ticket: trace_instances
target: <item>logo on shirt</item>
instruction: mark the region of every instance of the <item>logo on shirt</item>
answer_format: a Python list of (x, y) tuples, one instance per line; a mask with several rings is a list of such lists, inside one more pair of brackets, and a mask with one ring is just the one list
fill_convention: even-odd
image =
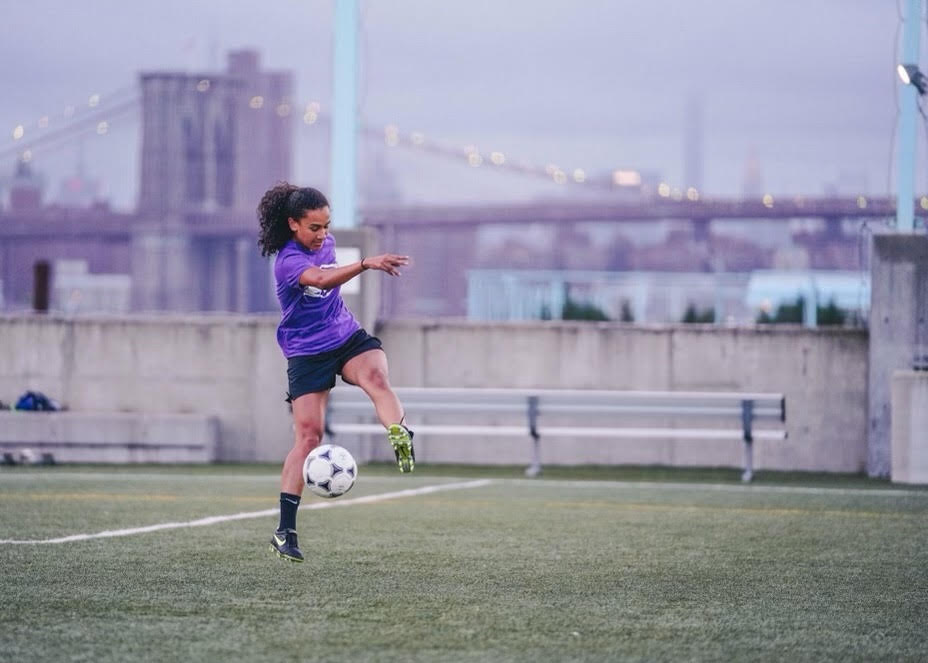
[[(319, 298), (325, 298), (331, 293), (331, 289), (322, 289), (309, 285), (303, 286), (303, 292), (304, 296)], [(333, 269), (339, 266), (337, 263), (328, 263), (330, 264), (319, 265), (319, 269)]]

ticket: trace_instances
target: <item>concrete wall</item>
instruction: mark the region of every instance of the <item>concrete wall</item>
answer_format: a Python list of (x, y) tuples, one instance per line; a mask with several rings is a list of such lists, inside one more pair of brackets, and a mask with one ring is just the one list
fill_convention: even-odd
[(921, 371), (896, 371), (892, 379), (891, 478), (893, 482), (906, 483), (928, 484), (928, 373)]
[[(786, 393), (788, 441), (755, 444), (756, 468), (862, 472), (867, 459), (867, 335), (864, 331), (813, 329), (796, 327), (730, 328), (695, 325), (648, 327), (607, 323), (476, 323), (437, 321), (396, 321), (377, 329), (387, 348), (393, 383), (399, 386), (504, 387), (777, 391)], [(71, 318), (31, 316), (0, 316), (0, 400), (10, 402), (27, 389), (37, 389), (79, 411), (198, 413), (216, 416), (220, 423), (219, 459), (244, 461), (281, 461), (292, 442), (289, 414), (285, 404), (286, 366), (275, 340), (276, 317), (227, 316)], [(741, 443), (677, 441), (625, 442), (545, 440), (542, 461), (740, 466)], [(425, 462), (529, 462), (529, 441), (432, 438), (417, 445), (417, 454)], [(386, 442), (362, 440), (348, 444), (363, 460), (388, 458)]]
[(201, 316), (197, 317), (80, 317), (0, 316), (0, 400), (11, 402), (28, 389), (38, 389), (76, 412), (197, 413), (215, 416), (219, 422), (219, 441), (215, 456), (226, 461), (281, 460), (292, 444), (290, 416), (284, 400), (286, 392), (286, 364), (275, 341), (276, 317)]
[(872, 476), (889, 477), (891, 470), (891, 386), (893, 375), (897, 370), (912, 369), (916, 355), (928, 357), (928, 236), (908, 234), (892, 234), (874, 236), (871, 269), (872, 294), (870, 315), (868, 456), (867, 471)]
[[(726, 329), (710, 325), (643, 326), (608, 323), (501, 323), (487, 324), (407, 321), (386, 323), (378, 332), (387, 349), (393, 383), (408, 386), (478, 387), (482, 386), (596, 389), (755, 391), (783, 392), (786, 396), (788, 441), (755, 444), (755, 468), (862, 472), (866, 464), (867, 340), (866, 331), (779, 326)], [(740, 442), (649, 441), (543, 441), (542, 461), (552, 463), (627, 463), (740, 466), (743, 458)], [(529, 447), (511, 441), (475, 442), (474, 438), (446, 441), (435, 438), (416, 446), (424, 461), (500, 458), (501, 462), (527, 462)]]

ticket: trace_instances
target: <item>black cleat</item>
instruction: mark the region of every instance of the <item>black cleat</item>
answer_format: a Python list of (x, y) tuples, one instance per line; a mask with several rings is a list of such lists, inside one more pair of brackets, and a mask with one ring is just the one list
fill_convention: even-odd
[(274, 533), (271, 540), (271, 549), (282, 559), (293, 562), (304, 562), (304, 557), (298, 546), (298, 539), (296, 531), (291, 528), (286, 530), (279, 530)]

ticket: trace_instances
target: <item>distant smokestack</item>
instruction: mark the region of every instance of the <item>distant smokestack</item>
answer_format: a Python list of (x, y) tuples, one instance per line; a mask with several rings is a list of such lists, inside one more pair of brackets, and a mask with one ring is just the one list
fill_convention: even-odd
[(684, 125), (684, 170), (685, 186), (694, 188), (701, 192), (703, 183), (703, 109), (701, 96), (697, 93), (691, 93), (687, 101)]
[(746, 198), (760, 198), (763, 194), (763, 179), (760, 159), (757, 150), (753, 146), (749, 149), (744, 168), (742, 187), (742, 195)]

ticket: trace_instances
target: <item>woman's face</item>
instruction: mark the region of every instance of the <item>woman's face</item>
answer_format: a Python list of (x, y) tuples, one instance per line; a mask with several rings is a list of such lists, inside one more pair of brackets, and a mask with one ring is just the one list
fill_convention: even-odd
[(296, 240), (305, 247), (314, 251), (320, 249), (327, 235), (330, 222), (330, 211), (328, 207), (306, 211), (300, 219), (288, 218), (289, 226)]

